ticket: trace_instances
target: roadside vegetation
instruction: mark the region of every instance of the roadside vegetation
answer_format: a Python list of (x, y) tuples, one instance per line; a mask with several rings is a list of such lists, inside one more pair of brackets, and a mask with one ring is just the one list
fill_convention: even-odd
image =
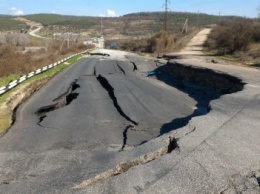
[(105, 45), (108, 49), (112, 43), (116, 45), (116, 49), (130, 51), (135, 52), (139, 52), (151, 54), (156, 54), (154, 55), (161, 54), (167, 52), (175, 52), (179, 51), (196, 35), (199, 31), (199, 29), (195, 28), (191, 28), (188, 32), (184, 34), (180, 33), (170, 34), (164, 31), (161, 31), (150, 38), (130, 39), (125, 39), (107, 40)]
[[(20, 76), (28, 73), (37, 69), (55, 62), (71, 54), (77, 53), (92, 47), (90, 46), (86, 46), (81, 43), (70, 43), (70, 47), (68, 49), (67, 43), (57, 40), (49, 40), (49, 42), (41, 42), (22, 34), (7, 34), (5, 38), (8, 39), (0, 44), (0, 86), (2, 86), (14, 79), (16, 79)], [(36, 46), (37, 50), (27, 50), (28, 46), (32, 46), (30, 45)]]
[[(119, 17), (103, 17), (102, 19), (103, 31), (104, 35), (110, 39), (112, 37), (143, 37), (150, 37), (157, 33), (161, 30), (163, 26), (164, 16), (164, 12), (142, 12), (138, 13), (129, 14)], [(61, 33), (65, 31), (75, 32), (73, 33), (87, 32), (95, 36), (100, 34), (101, 17), (77, 16), (73, 16), (53, 14), (34, 14), (32, 15), (26, 15), (22, 17), (39, 23), (41, 23), (45, 27), (41, 33), (46, 34)], [(233, 16), (221, 16), (209, 15), (201, 13), (172, 12), (169, 12), (169, 34), (178, 33), (183, 26), (184, 22), (188, 19), (189, 26), (192, 27), (196, 26), (202, 28), (208, 26), (217, 22), (221, 17), (221, 20), (237, 18)], [(11, 25), (14, 31), (15, 30), (27, 29), (27, 25), (19, 21), (14, 21), (14, 17), (9, 16), (7, 21), (6, 16), (0, 16), (4, 22), (8, 22), (10, 27)], [(5, 30), (4, 27), (6, 25), (0, 25), (0, 30)]]
[(256, 19), (236, 19), (234, 20), (227, 20), (219, 22), (210, 34), (206, 43), (207, 50), (215, 54), (224, 59), (230, 59), (237, 60), (244, 63), (244, 64), (248, 64), (256, 66), (260, 66), (260, 21)]

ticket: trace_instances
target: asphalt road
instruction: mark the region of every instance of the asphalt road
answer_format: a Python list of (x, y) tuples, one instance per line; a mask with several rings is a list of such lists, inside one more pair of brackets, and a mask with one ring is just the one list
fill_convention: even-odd
[(114, 167), (121, 162), (142, 155), (145, 151), (140, 151), (140, 147), (146, 142), (163, 134), (162, 126), (176, 119), (187, 118), (193, 114), (196, 102), (187, 95), (154, 79), (146, 77), (146, 72), (156, 68), (156, 64), (151, 60), (144, 59), (136, 55), (116, 52), (108, 56), (99, 56), (95, 55), (81, 59), (72, 66), (57, 75), (19, 107), (16, 116), (16, 121), (7, 134), (0, 139), (0, 193), (69, 193), (78, 192), (72, 188), (85, 180)]

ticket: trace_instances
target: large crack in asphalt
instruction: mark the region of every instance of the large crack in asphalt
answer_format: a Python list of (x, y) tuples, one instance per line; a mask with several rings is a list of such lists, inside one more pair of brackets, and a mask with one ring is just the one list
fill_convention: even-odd
[(77, 78), (76, 80), (72, 82), (67, 90), (62, 94), (53, 100), (56, 103), (49, 105), (45, 106), (38, 109), (35, 113), (39, 118), (39, 122), (37, 124), (42, 127), (41, 122), (47, 117), (47, 113), (51, 112), (57, 109), (59, 109), (68, 105), (74, 100), (78, 97), (79, 94), (78, 93), (74, 93), (75, 90), (81, 86), (77, 84)]
[(135, 125), (136, 127), (138, 124), (138, 123), (130, 118), (130, 117), (126, 115), (126, 114), (122, 109), (118, 103), (117, 99), (114, 92), (114, 89), (110, 84), (107, 79), (99, 74), (97, 77), (97, 79), (102, 86), (108, 93), (110, 97), (113, 102), (115, 108), (117, 109), (118, 113), (128, 121)]
[[(187, 67), (180, 65), (175, 66), (168, 63), (166, 66), (159, 67), (155, 70), (157, 74), (158, 79), (188, 94), (197, 101), (197, 110), (192, 114), (180, 119), (175, 119), (171, 122), (167, 123), (162, 126), (160, 136), (173, 130), (182, 127), (186, 125), (192, 117), (200, 115), (207, 114), (211, 109), (209, 102), (214, 99), (218, 98), (224, 94), (237, 92), (243, 89), (244, 83), (239, 79), (229, 75), (197, 68)], [(162, 156), (170, 153), (177, 149), (179, 150), (178, 141), (182, 137), (171, 137), (170, 135), (168, 144), (155, 151), (146, 154), (136, 158), (117, 164), (115, 167), (84, 181), (80, 184), (74, 187), (74, 189), (81, 189), (87, 186), (95, 183), (123, 173), (135, 166), (145, 164)], [(107, 79), (99, 75), (97, 78), (103, 87), (108, 91), (109, 95), (113, 101), (115, 106), (120, 114), (129, 121), (135, 124), (122, 110), (118, 104), (115, 96), (113, 87), (109, 83)], [(127, 142), (127, 132), (132, 129), (132, 125), (128, 125), (123, 132), (123, 145), (121, 150), (123, 150)], [(196, 130), (196, 126), (183, 135), (188, 135)], [(223, 83), (219, 84), (214, 83), (217, 81), (224, 82), (225, 87), (223, 87)], [(138, 70), (133, 62), (134, 70)], [(208, 96), (205, 98), (201, 99), (202, 96)], [(213, 77), (213, 81), (209, 80)], [(205, 93), (205, 91), (209, 91), (209, 93)], [(202, 106), (204, 110), (200, 110)], [(174, 70), (171, 72), (171, 67)], [(204, 75), (209, 73), (209, 75)]]
[(127, 134), (129, 129), (134, 128), (134, 126), (137, 126), (138, 124), (137, 122), (133, 120), (128, 116), (126, 114), (122, 109), (118, 103), (117, 99), (114, 92), (114, 89), (110, 84), (107, 79), (99, 74), (97, 77), (97, 79), (105, 90), (107, 91), (110, 97), (113, 102), (114, 106), (120, 115), (128, 121), (132, 123), (134, 125), (129, 125), (124, 129), (123, 134), (123, 144), (120, 150), (121, 151), (123, 151), (126, 145), (127, 141)]
[(123, 151), (127, 143), (127, 138), (128, 140), (127, 134), (129, 129), (133, 129), (135, 127), (133, 125), (129, 125), (124, 129), (123, 134), (123, 143), (122, 147), (120, 151)]
[(125, 73), (124, 69), (120, 66), (118, 62), (117, 61), (117, 65), (121, 72), (125, 75)]
[(72, 188), (77, 189), (81, 189), (85, 188), (85, 187), (107, 179), (111, 177), (119, 175), (123, 173), (136, 166), (146, 164), (166, 154), (171, 153), (171, 152), (179, 147), (177, 143), (178, 140), (173, 137), (170, 137), (169, 143), (159, 149), (154, 151), (124, 162), (118, 163), (115, 167), (95, 176), (84, 181), (78, 185), (77, 185)]
[(133, 67), (133, 72), (134, 72), (138, 70), (137, 65), (136, 66), (135, 62), (132, 61)]

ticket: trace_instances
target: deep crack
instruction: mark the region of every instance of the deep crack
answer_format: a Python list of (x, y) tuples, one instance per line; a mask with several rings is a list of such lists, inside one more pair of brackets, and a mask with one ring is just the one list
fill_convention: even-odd
[(79, 80), (75, 79), (76, 80), (72, 82), (67, 90), (68, 91), (66, 91), (62, 94), (53, 100), (54, 102), (59, 101), (61, 101), (59, 100), (67, 96), (77, 89), (78, 88), (81, 86), (77, 84), (77, 81)]
[(114, 93), (114, 89), (109, 83), (107, 79), (99, 74), (97, 78), (97, 79), (103, 87), (107, 91), (109, 95), (112, 100), (115, 107), (121, 116), (125, 118), (128, 121), (135, 125), (138, 125), (138, 123), (133, 120), (128, 116), (126, 115), (118, 103), (117, 99)]
[(121, 70), (124, 75), (125, 75), (125, 73), (124, 69), (120, 66), (118, 62), (117, 61), (117, 65), (120, 70)]
[(102, 181), (114, 176), (116, 176), (123, 173), (136, 166), (145, 164), (150, 162), (168, 153), (170, 153), (169, 151), (169, 147), (171, 147), (171, 152), (175, 149), (179, 147), (177, 143), (177, 141), (174, 137), (170, 137), (171, 142), (170, 140), (169, 144), (166, 145), (157, 150), (146, 154), (136, 158), (130, 160), (125, 162), (122, 162), (115, 166), (115, 167), (104, 172), (95, 176), (84, 181), (80, 184), (75, 186), (74, 189), (82, 189), (89, 185), (94, 184), (99, 181)]
[(127, 138), (127, 136), (128, 130), (134, 127), (135, 126), (129, 125), (124, 129), (123, 134), (123, 144), (121, 150), (121, 151), (124, 150), (124, 149), (126, 145), (128, 136)]
[(94, 67), (94, 72), (93, 73), (95, 77), (96, 75), (96, 67)]
[(256, 183), (257, 181), (259, 188), (260, 186), (260, 176), (254, 175), (255, 180), (256, 178)]
[(133, 67), (133, 72), (137, 71), (138, 69), (135, 63), (133, 62), (132, 61)]
[(81, 86), (76, 83), (78, 81), (76, 80), (70, 84), (70, 86), (67, 91), (62, 94), (58, 97), (53, 100), (55, 103), (51, 105), (49, 105), (39, 108), (35, 113), (39, 118), (39, 122), (37, 123), (39, 126), (43, 126), (40, 124), (47, 116), (46, 114), (55, 110), (63, 107), (69, 105), (72, 101), (76, 99), (79, 94), (78, 93), (74, 93), (72, 92)]
[(170, 153), (174, 150), (178, 148), (179, 148), (177, 141), (177, 139), (173, 137), (169, 137), (169, 142), (168, 146), (167, 153)]

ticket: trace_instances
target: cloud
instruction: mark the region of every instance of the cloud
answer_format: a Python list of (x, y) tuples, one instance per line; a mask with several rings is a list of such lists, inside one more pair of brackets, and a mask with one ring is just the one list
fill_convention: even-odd
[(24, 15), (24, 12), (23, 11), (16, 8), (17, 7), (13, 7), (9, 9), (11, 15), (16, 15), (16, 16), (20, 15)]
[(106, 15), (104, 14), (99, 14), (99, 17), (106, 17)]
[(115, 11), (108, 9), (107, 12), (107, 16), (110, 17), (116, 17), (117, 15), (115, 12)]

